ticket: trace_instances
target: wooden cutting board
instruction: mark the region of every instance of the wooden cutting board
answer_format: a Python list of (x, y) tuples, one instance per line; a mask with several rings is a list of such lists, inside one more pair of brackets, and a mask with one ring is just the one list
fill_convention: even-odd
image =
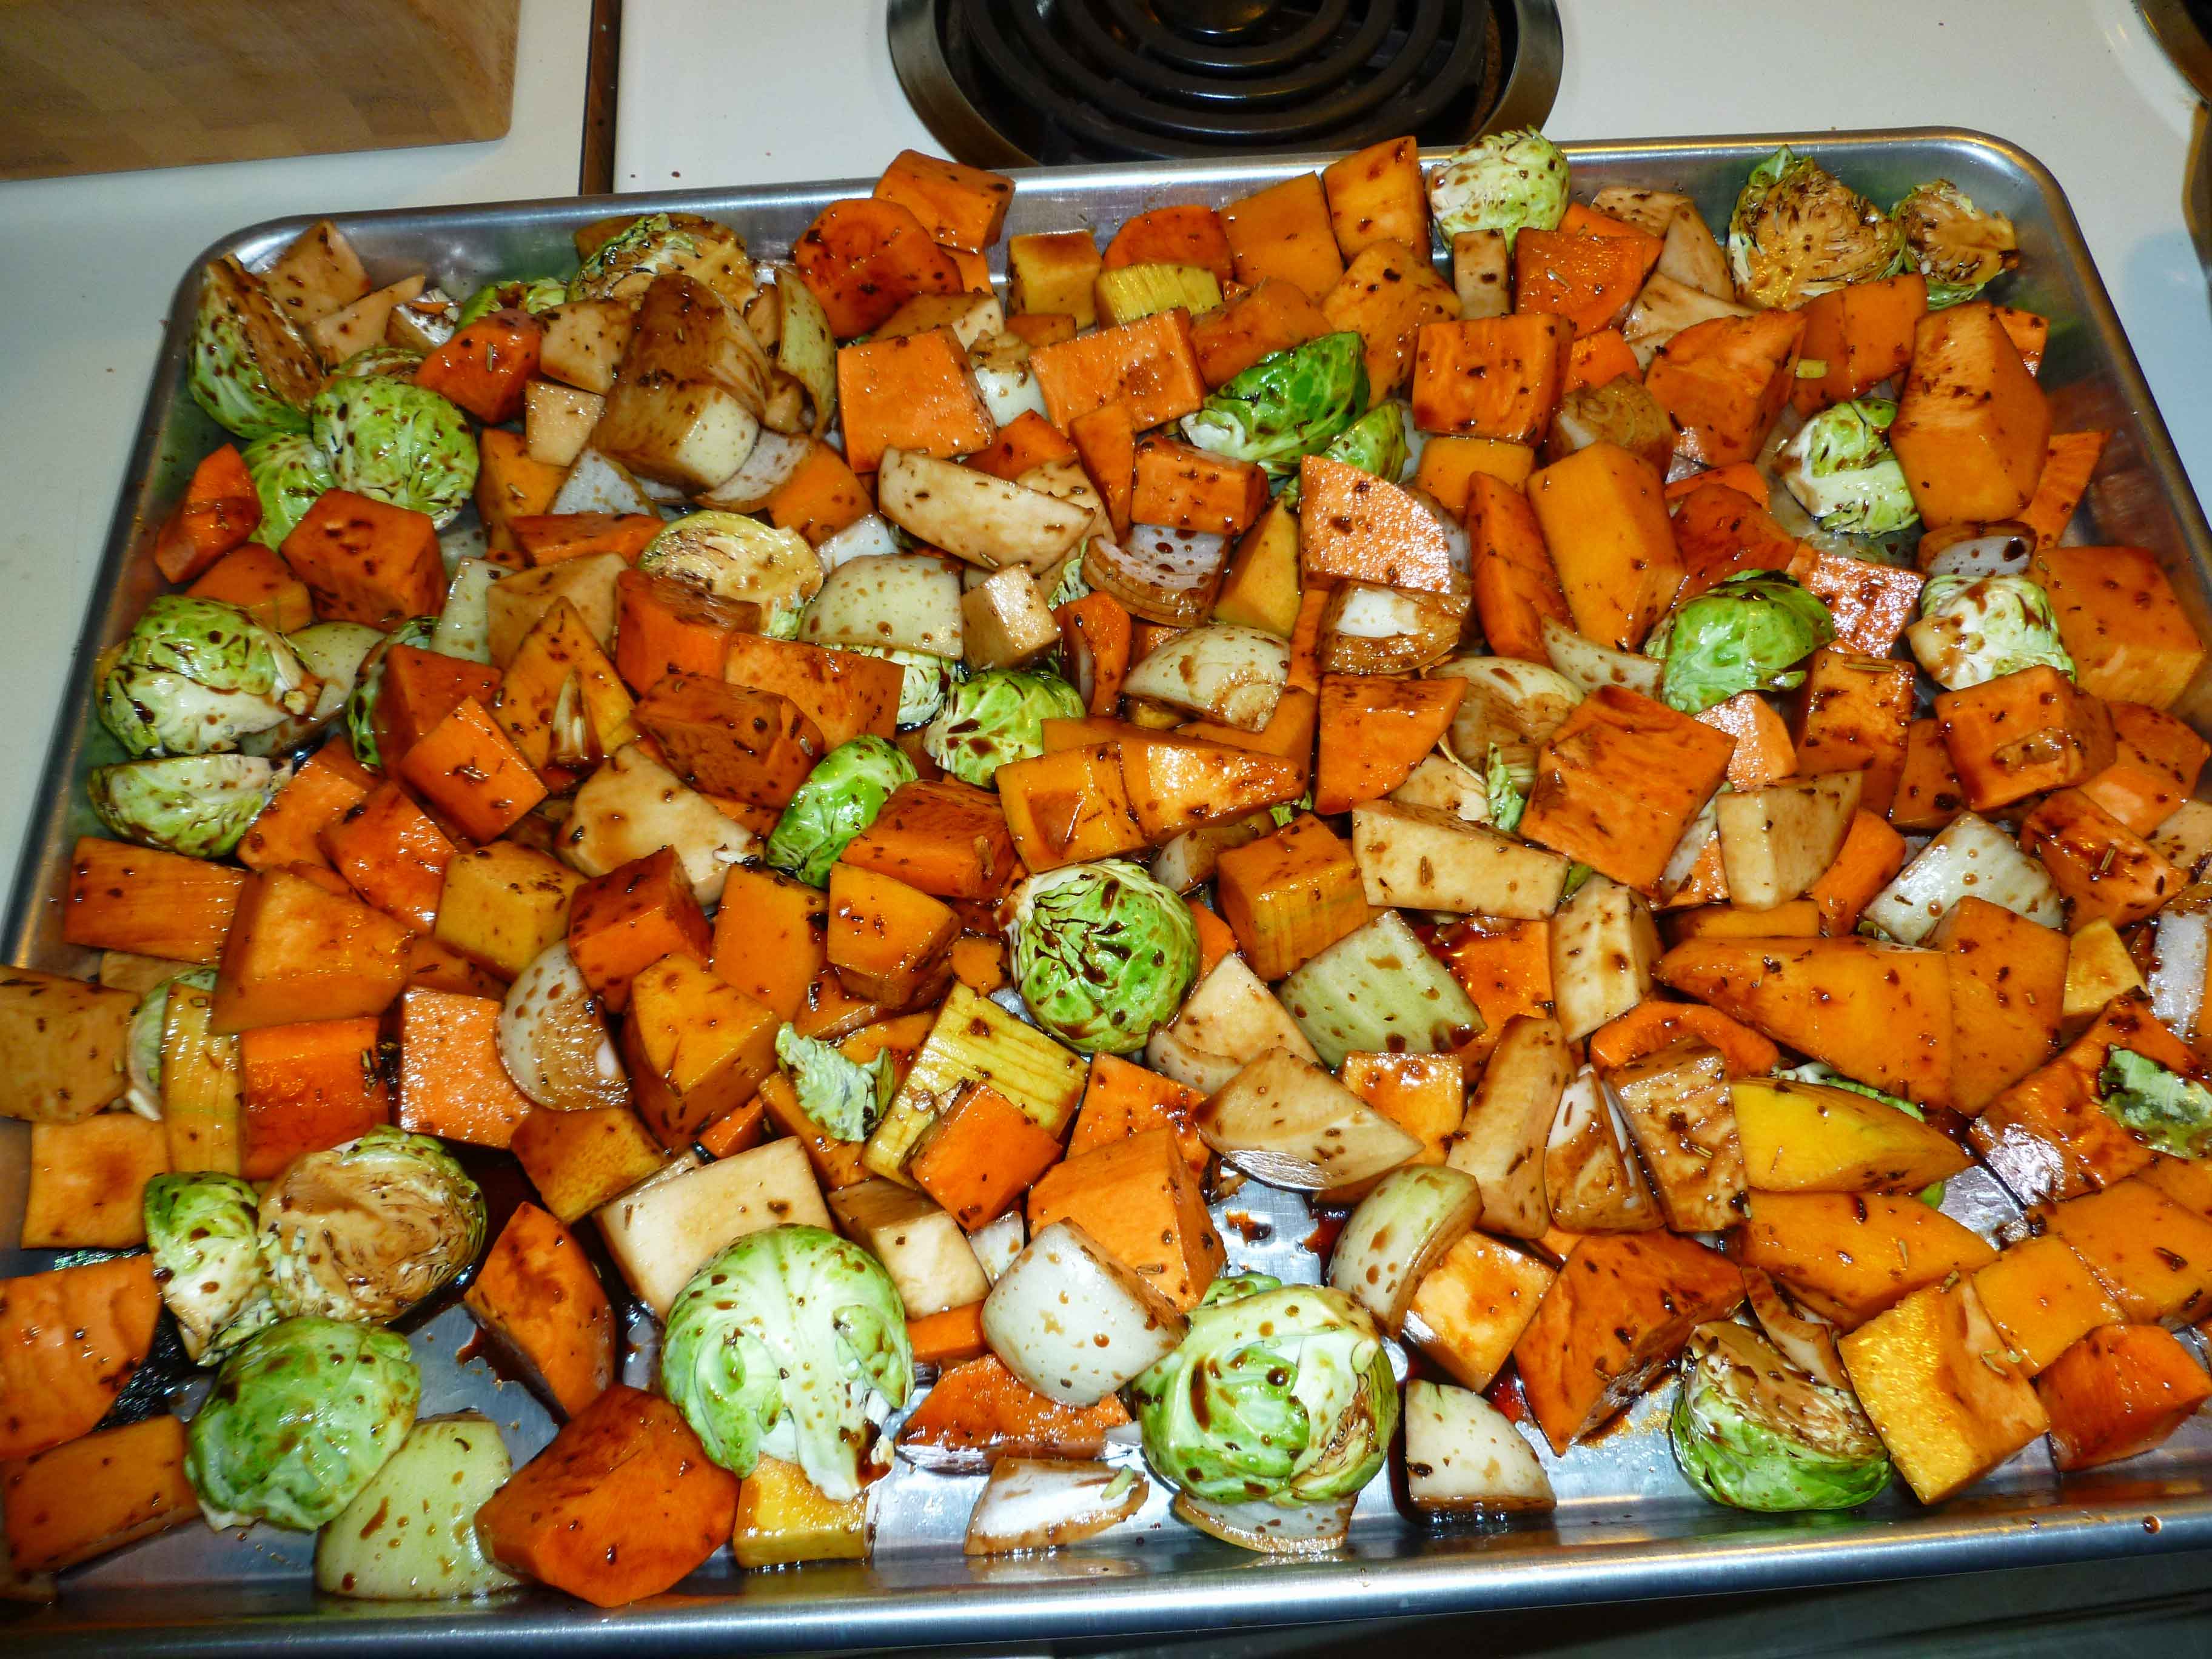
[(0, 179), (19, 179), (483, 140), (504, 135), (510, 122), (519, 0), (0, 0)]

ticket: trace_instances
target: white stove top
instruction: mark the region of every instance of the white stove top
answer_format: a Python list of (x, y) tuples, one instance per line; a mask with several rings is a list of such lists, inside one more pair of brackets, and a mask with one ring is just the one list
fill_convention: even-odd
[[(1716, 0), (1656, 9), (1641, 0), (1560, 0), (1565, 70), (1547, 131), (1556, 137), (1595, 139), (1789, 131), (1935, 125), (1976, 129), (2010, 140), (2040, 158), (2066, 190), (2198, 491), (2212, 497), (2212, 301), (2182, 217), (2183, 177), (2197, 103), (2127, 0), (1828, 0), (1816, 7)], [(900, 148), (941, 150), (906, 101), (889, 58), (884, 0), (626, 0), (615, 185), (626, 191), (872, 177)]]

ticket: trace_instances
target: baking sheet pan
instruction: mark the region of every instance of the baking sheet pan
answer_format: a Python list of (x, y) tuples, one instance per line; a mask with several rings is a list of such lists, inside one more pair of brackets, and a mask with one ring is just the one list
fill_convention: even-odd
[[(1387, 1476), (1368, 1488), (1344, 1553), (1322, 1560), (1270, 1560), (1212, 1542), (1169, 1520), (1158, 1493), (1136, 1522), (1091, 1546), (1042, 1558), (977, 1562), (961, 1558), (957, 1543), (979, 1483), (900, 1468), (878, 1487), (873, 1562), (740, 1574), (723, 1554), (669, 1595), (610, 1613), (537, 1590), (475, 1604), (380, 1605), (317, 1597), (309, 1585), (313, 1538), (264, 1527), (242, 1535), (184, 1527), (70, 1574), (56, 1606), (0, 1613), (0, 1648), (104, 1654), (422, 1651), (457, 1645), (536, 1655), (603, 1653), (634, 1644), (671, 1654), (1048, 1640), (1788, 1588), (2212, 1546), (2212, 1419), (2200, 1418), (2152, 1456), (2062, 1480), (2041, 1442), (1959, 1500), (1924, 1510), (1898, 1489), (1853, 1515), (1759, 1517), (1705, 1504), (1674, 1473), (1665, 1438), (1663, 1387), (1593, 1445), (1547, 1462), (1561, 1500), (1556, 1514), (1474, 1531), (1423, 1533), (1398, 1518)], [(2042, 372), (2058, 430), (2106, 427), (2115, 434), (2071, 539), (2144, 545), (2160, 555), (2201, 633), (2212, 633), (2212, 538), (2064, 198), (2046, 169), (2008, 143), (1963, 131), (1917, 131), (1568, 145), (1578, 193), (1619, 183), (1691, 192), (1718, 228), (1747, 169), (1781, 142), (1813, 155), (1878, 201), (1939, 175), (2015, 220), (2023, 259), (1994, 297), (2047, 315), (2053, 328)], [(62, 686), (55, 737), (7, 927), (11, 962), (83, 974), (94, 959), (61, 942), (58, 900), (75, 836), (96, 830), (80, 786), (88, 768), (121, 757), (90, 708), (90, 664), (162, 586), (149, 556), (154, 531), (218, 434), (184, 390), (185, 356), (199, 281), (197, 264), (180, 282), (82, 633)], [(422, 268), (457, 295), (492, 276), (569, 269), (573, 228), (615, 211), (693, 210), (732, 224), (758, 256), (781, 256), (825, 202), (869, 191), (871, 180), (337, 216), (378, 282)], [(1172, 201), (1225, 202), (1327, 157), (1138, 165), (1021, 173), (1008, 232), (1113, 228), (1131, 213)], [(550, 1439), (553, 1425), (533, 1397), (459, 1352), (473, 1328), (454, 1308), (411, 1334), (425, 1376), (424, 1413), (478, 1408), (497, 1422), (519, 1463)], [(1302, 1279), (1315, 1276), (1303, 1201), (1249, 1185), (1215, 1207), (1235, 1260)], [(2008, 1196), (1978, 1170), (1951, 1182), (1945, 1208), (1987, 1234), (2017, 1212)], [(24, 1200), (27, 1131), (0, 1124), (0, 1237), (14, 1237)], [(295, 218), (252, 226), (211, 248), (259, 264), (307, 222)], [(2203, 674), (2176, 710), (2212, 735), (2212, 674)], [(629, 1379), (650, 1378), (652, 1322), (632, 1317)], [(33, 1271), (52, 1258), (0, 1249), (0, 1274)]]

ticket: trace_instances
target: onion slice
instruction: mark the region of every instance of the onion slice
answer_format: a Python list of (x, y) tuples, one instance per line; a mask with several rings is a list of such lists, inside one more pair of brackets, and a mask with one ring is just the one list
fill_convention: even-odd
[(1005, 1457), (995, 1465), (971, 1515), (962, 1550), (968, 1557), (989, 1556), (1066, 1547), (1095, 1537), (1136, 1515), (1149, 1497), (1149, 1482), (1133, 1472), (1102, 1462)]
[(1265, 1502), (1235, 1504), (1217, 1503), (1186, 1493), (1179, 1493), (1173, 1506), (1176, 1516), (1212, 1537), (1259, 1553), (1285, 1555), (1316, 1555), (1334, 1553), (1344, 1546), (1357, 1496), (1288, 1508)]
[(1850, 1393), (1851, 1385), (1841, 1361), (1832, 1326), (1798, 1310), (1764, 1270), (1747, 1266), (1741, 1269), (1748, 1302), (1758, 1323), (1784, 1358), (1822, 1383)]
[(1406, 1388), (1404, 1418), (1407, 1498), (1417, 1512), (1435, 1516), (1549, 1510), (1556, 1499), (1546, 1473), (1529, 1443), (1501, 1412), (1473, 1390), (1424, 1381), (1413, 1381)]

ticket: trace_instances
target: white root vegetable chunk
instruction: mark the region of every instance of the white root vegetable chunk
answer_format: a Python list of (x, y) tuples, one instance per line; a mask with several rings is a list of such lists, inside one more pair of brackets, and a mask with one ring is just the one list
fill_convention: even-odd
[(1863, 915), (1898, 942), (1918, 946), (1931, 935), (1946, 914), (1965, 897), (1977, 896), (2045, 926), (2059, 927), (2064, 918), (2059, 895), (2043, 863), (2021, 851), (2011, 836), (1974, 813), (1966, 811), (1944, 828), (1869, 904)]
[(1620, 1118), (1626, 1124), (1673, 1230), (1686, 1232), (1723, 1231), (1741, 1218), (1735, 1206), (1747, 1188), (1746, 1170), (1724, 1061), (1717, 1051), (1701, 1043), (1687, 1043), (1645, 1057), (1613, 1073), (1606, 1081)]
[(1568, 1231), (1653, 1230), (1662, 1224), (1658, 1206), (1629, 1146), (1626, 1131), (1603, 1085), (1592, 1069), (1585, 1066), (1569, 1080), (1543, 1152), (1544, 1183), (1554, 1224)]
[(1212, 624), (1182, 634), (1154, 650), (1131, 670), (1123, 685), (1127, 696), (1153, 699), (1247, 732), (1261, 732), (1272, 718), (1289, 676), (1289, 642), (1258, 629), (1228, 624)]
[(1544, 1158), (1547, 1138), (1574, 1068), (1568, 1042), (1557, 1020), (1543, 1016), (1515, 1016), (1506, 1023), (1448, 1152), (1446, 1164), (1474, 1177), (1481, 1192), (1485, 1231), (1521, 1238), (1540, 1239), (1551, 1226), (1551, 1212), (1545, 1186)]
[(1149, 1482), (1133, 1471), (1100, 1462), (1007, 1457), (997, 1462), (970, 1516), (963, 1547), (965, 1556), (981, 1557), (1061, 1547), (1093, 1538), (1137, 1515), (1150, 1494)]
[(1608, 685), (1621, 686), (1655, 699), (1660, 695), (1665, 667), (1662, 659), (1618, 651), (1590, 640), (1549, 617), (1542, 618), (1542, 641), (1552, 666), (1586, 694)]
[(1515, 920), (1541, 920), (1558, 908), (1571, 860), (1432, 808), (1378, 800), (1360, 804), (1352, 812), (1352, 846), (1370, 904), (1455, 912)]
[(1529, 1443), (1501, 1412), (1473, 1390), (1425, 1381), (1413, 1381), (1406, 1389), (1404, 1416), (1409, 1501), (1421, 1512), (1441, 1516), (1549, 1510), (1556, 1502), (1548, 1478)]
[(987, 1279), (994, 1285), (1013, 1263), (1025, 1246), (1025, 1223), (1021, 1211), (1018, 1206), (969, 1235), (969, 1243)]
[(960, 577), (941, 558), (912, 555), (885, 557), (863, 556), (844, 560), (830, 570), (802, 619), (799, 637), (805, 642), (828, 647), (882, 647), (948, 658), (963, 656), (964, 638)]
[(1605, 877), (1593, 875), (1552, 920), (1550, 949), (1555, 1012), (1569, 1042), (1580, 1041), (1612, 1019), (1626, 1012), (1650, 994), (1660, 943), (1650, 910), (1639, 895)]
[(1388, 799), (1401, 805), (1433, 809), (1469, 823), (1489, 824), (1492, 817), (1486, 781), (1455, 759), (1439, 752), (1425, 757)]
[(1350, 1092), (1319, 1066), (1279, 1049), (1272, 1049), (1241, 1068), (1229, 1084), (1200, 1104), (1193, 1121), (1206, 1143), (1233, 1166), (1269, 1185), (1293, 1190), (1318, 1191), (1345, 1188), (1396, 1169), (1420, 1153), (1422, 1143)]
[(994, 1285), (981, 1309), (982, 1332), (990, 1348), (1023, 1382), (1048, 1398), (1075, 1407), (1093, 1406), (1174, 1350), (1188, 1328), (1185, 1316), (1141, 1277), (1114, 1259), (1078, 1223), (1061, 1219), (1044, 1228)]
[(1398, 1335), (1419, 1280), (1483, 1218), (1483, 1196), (1474, 1177), (1442, 1164), (1401, 1168), (1386, 1176), (1352, 1213), (1332, 1252), (1327, 1282), (1368, 1310), (1389, 1334)]
[(783, 1224), (831, 1228), (831, 1218), (801, 1143), (788, 1136), (708, 1164), (690, 1154), (609, 1201), (593, 1212), (615, 1263), (635, 1294), (664, 1321), (675, 1299), (698, 1269), (741, 1237)]
[(1266, 1499), (1238, 1504), (1217, 1502), (1184, 1492), (1177, 1495), (1173, 1506), (1175, 1516), (1209, 1535), (1258, 1553), (1295, 1556), (1331, 1553), (1344, 1546), (1358, 1495), (1285, 1508)]
[(1763, 1270), (1746, 1265), (1742, 1269), (1748, 1304), (1759, 1325), (1784, 1358), (1828, 1386), (1848, 1390), (1851, 1387), (1836, 1344), (1834, 1328), (1799, 1309)]
[(878, 477), (878, 508), (884, 516), (923, 541), (988, 570), (1018, 563), (1042, 572), (1073, 549), (1090, 525), (1090, 514), (1078, 505), (972, 468), (916, 452), (890, 448), (884, 453)]
[(1834, 860), (1849, 832), (1861, 798), (1864, 773), (1847, 770), (1772, 784), (1759, 788), (1718, 793), (1713, 800), (1723, 865), (1732, 903), (1748, 909), (1771, 909), (1803, 895)]
[(890, 524), (878, 514), (868, 513), (823, 542), (815, 550), (826, 575), (847, 562), (864, 557), (891, 557), (899, 556), (902, 550)]
[(749, 513), (761, 510), (806, 457), (815, 441), (809, 437), (763, 430), (743, 465), (727, 479), (696, 498), (702, 507)]
[(653, 502), (629, 470), (588, 446), (577, 455), (548, 510), (553, 514), (608, 513), (621, 515), (652, 515), (654, 511)]
[(609, 1030), (600, 1003), (573, 960), (565, 940), (555, 942), (531, 961), (510, 985), (497, 1023), (496, 1040), (501, 1062), (517, 1087), (538, 1105), (559, 1111), (626, 1106), (630, 1097), (627, 1074)]
[(991, 1286), (958, 1221), (926, 1195), (886, 1179), (876, 1178), (843, 1188), (830, 1195), (830, 1203), (842, 1232), (878, 1258), (898, 1290), (910, 1321), (983, 1301)]
[(588, 876), (598, 876), (665, 848), (673, 848), (696, 898), (703, 904), (718, 901), (730, 868), (754, 851), (755, 836), (634, 743), (624, 745), (579, 788), (558, 844), (565, 861)]
[(1175, 1021), (1154, 1032), (1147, 1048), (1147, 1064), (1181, 1083), (1211, 1094), (1226, 1085), (1243, 1067), (1248, 1057), (1278, 1048), (1300, 1059), (1317, 1062), (1319, 1054), (1281, 1002), (1237, 953), (1224, 957), (1188, 997)]
[(318, 1536), (314, 1562), (317, 1589), (328, 1594), (380, 1601), (450, 1600), (484, 1595), (517, 1583), (487, 1559), (475, 1533), (476, 1510), (509, 1478), (511, 1462), (495, 1424), (476, 1412), (416, 1420), (400, 1445), (349, 1504)]
[(1718, 318), (1749, 316), (1752, 311), (1731, 300), (1705, 292), (1677, 276), (1654, 273), (1639, 293), (1623, 326), (1624, 335), (1640, 366), (1647, 369), (1660, 350), (1678, 334), (1692, 325)]

